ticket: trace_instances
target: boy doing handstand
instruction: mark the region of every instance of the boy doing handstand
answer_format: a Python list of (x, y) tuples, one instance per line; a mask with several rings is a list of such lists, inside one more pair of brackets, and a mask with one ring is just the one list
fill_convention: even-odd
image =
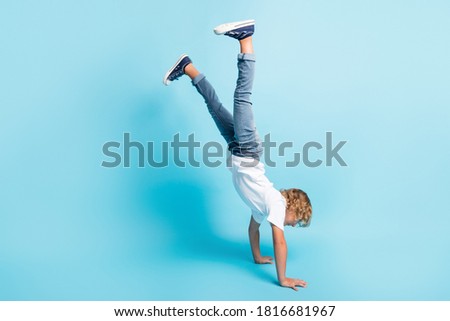
[(228, 23), (217, 26), (213, 31), (219, 35), (224, 35), (237, 39), (240, 45), (240, 52), (237, 59), (238, 77), (234, 97), (233, 115), (219, 101), (214, 89), (202, 73), (197, 70), (188, 55), (182, 55), (171, 69), (166, 74), (162, 82), (166, 85), (184, 75), (190, 76), (193, 85), (204, 99), (209, 112), (227, 143), (231, 156), (231, 164), (230, 169), (234, 186), (241, 198), (251, 210), (251, 217), (248, 232), (254, 262), (258, 264), (273, 264), (273, 257), (261, 255), (259, 242), (260, 238), (259, 229), (261, 223), (266, 219), (271, 225), (278, 281), (281, 286), (288, 287), (298, 291), (297, 286), (306, 287), (307, 283), (303, 280), (286, 277), (287, 246), (284, 234), (284, 226), (296, 226), (305, 227), (310, 224), (312, 209), (309, 198), (305, 192), (296, 188), (277, 190), (265, 175), (264, 164), (259, 160), (262, 153), (262, 144), (255, 126), (252, 104), (250, 100), (253, 84), (255, 65), (255, 58), (252, 40), (255, 23), (253, 19), (239, 22)]

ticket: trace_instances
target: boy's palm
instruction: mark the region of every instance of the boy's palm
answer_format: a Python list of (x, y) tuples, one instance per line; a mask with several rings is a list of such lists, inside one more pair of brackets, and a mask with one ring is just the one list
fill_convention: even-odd
[(260, 258), (256, 259), (255, 258), (255, 263), (258, 264), (273, 264), (273, 258), (269, 256), (261, 256)]

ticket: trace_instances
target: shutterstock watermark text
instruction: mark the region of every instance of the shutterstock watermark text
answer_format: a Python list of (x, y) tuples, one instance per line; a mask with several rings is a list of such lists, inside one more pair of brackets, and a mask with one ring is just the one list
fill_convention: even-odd
[[(162, 168), (174, 165), (180, 167), (219, 167), (223, 165), (230, 166), (229, 157), (231, 153), (228, 149), (226, 144), (213, 141), (202, 143), (196, 140), (193, 132), (184, 139), (181, 138), (179, 133), (175, 134), (171, 140), (159, 142), (149, 141), (143, 143), (132, 139), (130, 133), (123, 133), (122, 141), (109, 141), (103, 144), (102, 151), (105, 158), (100, 165), (107, 168), (122, 167), (126, 168), (135, 167), (142, 168), (147, 167)], [(348, 166), (340, 153), (347, 141), (343, 140), (333, 142), (333, 132), (325, 132), (324, 141), (313, 141), (305, 142), (300, 148), (295, 146), (292, 141), (277, 142), (271, 140), (271, 135), (267, 134), (261, 142), (263, 152), (260, 158), (268, 167), (276, 167), (280, 166), (291, 167), (304, 166), (312, 168), (323, 166), (339, 166), (344, 167)], [(201, 151), (199, 159), (195, 157)]]

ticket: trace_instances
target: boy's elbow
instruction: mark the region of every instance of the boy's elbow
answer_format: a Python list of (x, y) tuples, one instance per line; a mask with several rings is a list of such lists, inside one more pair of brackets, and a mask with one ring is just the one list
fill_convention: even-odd
[(248, 230), (248, 234), (251, 239), (257, 238), (259, 234), (259, 229), (254, 229), (256, 228), (249, 227)]
[(287, 247), (287, 243), (284, 237), (274, 237), (273, 240), (273, 244), (274, 248), (281, 249), (286, 249)]
[(284, 240), (280, 240), (274, 239), (273, 242), (274, 246), (279, 247), (277, 246), (283, 247), (287, 246), (287, 244), (285, 240), (283, 239)]

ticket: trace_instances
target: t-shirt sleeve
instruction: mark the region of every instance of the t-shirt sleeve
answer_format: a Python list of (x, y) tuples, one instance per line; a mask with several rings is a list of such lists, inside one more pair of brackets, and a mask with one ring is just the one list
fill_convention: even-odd
[(255, 221), (259, 224), (260, 224), (264, 221), (265, 217), (263, 214), (254, 210), (252, 210), (252, 216)]
[(286, 212), (286, 208), (284, 203), (281, 201), (276, 201), (278, 202), (271, 203), (269, 209), (268, 207), (268, 212), (267, 221), (273, 224), (279, 228), (284, 231), (284, 224)]

